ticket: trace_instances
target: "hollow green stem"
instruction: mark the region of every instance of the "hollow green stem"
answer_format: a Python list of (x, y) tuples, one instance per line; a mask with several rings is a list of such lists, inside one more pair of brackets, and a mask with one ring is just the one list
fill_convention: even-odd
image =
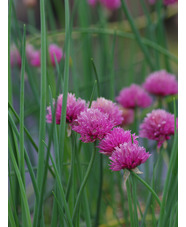
[(141, 178), (135, 173), (133, 171), (129, 171), (143, 184), (144, 184), (145, 187), (150, 191), (151, 191), (152, 194), (156, 199), (159, 205), (161, 206), (161, 202), (158, 196), (152, 188)]
[(79, 190), (75, 205), (73, 212), (72, 219), (73, 223), (75, 220), (75, 218), (77, 213), (77, 209), (78, 209), (81, 196), (87, 181), (92, 167), (94, 162), (96, 151), (96, 145), (92, 154), (90, 162), (88, 167), (84, 178)]

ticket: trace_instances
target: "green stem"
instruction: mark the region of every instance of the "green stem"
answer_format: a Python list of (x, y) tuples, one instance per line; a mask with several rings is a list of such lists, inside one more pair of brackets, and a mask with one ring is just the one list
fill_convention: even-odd
[(89, 176), (91, 168), (92, 168), (94, 162), (96, 151), (96, 147), (95, 145), (94, 150), (92, 153), (91, 159), (89, 163), (89, 165), (86, 172), (85, 176), (79, 190), (75, 205), (73, 212), (72, 219), (73, 223), (75, 220), (75, 219), (78, 207), (79, 207), (79, 204), (83, 190), (85, 186)]
[(143, 184), (144, 184), (145, 188), (146, 186), (148, 190), (151, 191), (151, 192), (156, 199), (159, 205), (161, 206), (161, 202), (158, 196), (152, 188), (141, 178), (135, 173), (133, 171), (129, 171)]
[(128, 203), (129, 209), (130, 219), (130, 223), (131, 225), (129, 226), (133, 227), (134, 225), (134, 218), (133, 214), (132, 201), (132, 197), (130, 189), (129, 181), (127, 179), (126, 183), (127, 191)]
[(163, 223), (163, 218), (165, 214), (165, 207), (167, 199), (167, 194), (170, 181), (172, 172), (172, 168), (174, 165), (175, 159), (176, 161), (176, 156), (178, 151), (177, 146), (177, 142), (178, 138), (176, 126), (176, 109), (175, 98), (174, 100), (174, 118), (175, 122), (174, 129), (175, 130), (174, 141), (172, 150), (171, 155), (169, 166), (166, 178), (165, 185), (163, 190), (162, 205), (160, 211), (160, 216), (158, 224), (158, 227), (161, 227)]
[(102, 193), (103, 177), (103, 157), (101, 153), (100, 156), (100, 161), (99, 159), (100, 163), (98, 164), (100, 164), (99, 179), (99, 189), (97, 201), (96, 217), (95, 222), (95, 227), (97, 227), (99, 224), (99, 218), (100, 214), (101, 202)]
[(139, 32), (136, 27), (134, 23), (134, 20), (133, 20), (131, 15), (127, 7), (126, 2), (123, 1), (125, 0), (121, 0), (123, 10), (130, 24), (132, 30), (135, 36), (137, 42), (142, 51), (143, 52), (147, 62), (148, 63), (151, 70), (155, 69), (154, 68), (154, 67), (151, 61), (151, 58), (147, 49), (143, 43), (142, 42)]

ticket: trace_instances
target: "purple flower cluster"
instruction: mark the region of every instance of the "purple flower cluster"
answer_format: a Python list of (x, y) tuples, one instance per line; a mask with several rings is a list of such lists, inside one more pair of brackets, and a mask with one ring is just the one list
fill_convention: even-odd
[[(36, 67), (40, 67), (41, 63), (41, 55), (40, 50), (35, 50), (33, 46), (29, 44), (26, 47), (26, 56), (28, 61), (30, 65)], [(52, 66), (55, 66), (55, 56), (58, 63), (60, 62), (60, 61), (64, 56), (62, 49), (55, 44), (50, 44), (48, 49), (49, 53), (50, 59)], [(11, 65), (12, 67), (16, 65), (21, 66), (21, 57), (18, 50), (13, 46), (11, 50), (10, 57), (11, 61)]]
[[(68, 93), (67, 99), (66, 116), (66, 122), (70, 124), (74, 123), (75, 120), (77, 120), (77, 118), (80, 113), (88, 108), (86, 102), (80, 98), (76, 99), (74, 94)], [(62, 109), (63, 98), (63, 94), (60, 94), (58, 97), (57, 102), (55, 118), (56, 118), (56, 124), (60, 124)], [(48, 114), (46, 116), (46, 120), (48, 123), (52, 123), (52, 110), (50, 105), (49, 107), (47, 107)], [(55, 102), (53, 102), (54, 110), (55, 108)]]
[(152, 73), (148, 76), (143, 86), (148, 92), (154, 95), (161, 96), (174, 95), (178, 93), (178, 82), (176, 81), (176, 77), (172, 74), (169, 73), (164, 70), (160, 70)]
[[(125, 130), (119, 126), (124, 126), (133, 122), (134, 118), (134, 108), (138, 107), (143, 108), (148, 107), (152, 104), (152, 99), (148, 92), (154, 95), (163, 96), (177, 93), (177, 82), (174, 76), (163, 70), (152, 73), (148, 76), (142, 87), (133, 83), (130, 87), (124, 88), (116, 99), (119, 103), (119, 105), (102, 97), (98, 98), (91, 103), (90, 109), (86, 101), (79, 98), (77, 100), (74, 94), (68, 93), (66, 112), (66, 122), (71, 125), (72, 130), (80, 134), (80, 140), (85, 143), (91, 143), (98, 140), (99, 142), (98, 149), (99, 147), (99, 152), (109, 157), (110, 161), (110, 168), (114, 171), (118, 171), (122, 169), (133, 169), (147, 160), (150, 156), (149, 152), (146, 152), (145, 148), (139, 145), (137, 136), (129, 130)], [(158, 147), (159, 147), (174, 134), (174, 115), (167, 112), (165, 110), (157, 109), (148, 114), (140, 126), (139, 136), (142, 137), (158, 141)], [(63, 100), (63, 93), (57, 98), (57, 103), (53, 102), (54, 109), (56, 109), (55, 118), (56, 124), (60, 124)], [(52, 123), (52, 113), (51, 106), (47, 107), (48, 114), (45, 116), (48, 123)]]
[[(158, 143), (158, 147), (160, 148), (163, 143), (167, 140), (170, 139), (170, 135), (174, 135), (174, 115), (165, 111), (166, 110), (158, 109), (156, 110), (154, 110), (150, 113), (148, 113), (142, 124), (140, 126), (140, 137), (149, 138), (147, 139), (156, 140)], [(175, 123), (178, 125), (178, 122)]]
[(133, 84), (129, 87), (125, 88), (121, 90), (119, 96), (115, 98), (120, 104), (121, 105), (125, 108), (130, 108), (134, 109), (136, 107), (146, 108), (146, 107), (150, 106), (152, 102), (152, 99), (149, 95), (143, 88), (138, 85), (134, 84)]
[(115, 150), (111, 156), (108, 158), (112, 161), (111, 162), (110, 166), (113, 171), (119, 171), (123, 169), (128, 169), (130, 170), (135, 168), (139, 165), (145, 162), (150, 156), (151, 155), (147, 152), (146, 151), (144, 147), (141, 147), (136, 144), (130, 142), (128, 143), (124, 143), (119, 146), (115, 148)]
[(117, 103), (113, 103), (113, 102), (102, 97), (100, 98), (99, 98), (95, 101), (92, 102), (91, 108), (95, 109), (99, 109), (101, 112), (106, 113), (107, 113), (110, 121), (113, 121), (114, 125), (116, 126), (121, 124), (123, 120), (122, 113), (122, 112), (116, 104)]

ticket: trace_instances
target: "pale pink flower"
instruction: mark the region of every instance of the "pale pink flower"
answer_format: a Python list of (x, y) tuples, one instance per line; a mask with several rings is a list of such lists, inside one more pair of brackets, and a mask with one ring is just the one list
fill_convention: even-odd
[(110, 10), (114, 10), (119, 8), (121, 5), (121, 0), (100, 0), (101, 4), (105, 7)]
[(135, 168), (139, 165), (145, 162), (150, 156), (149, 152), (146, 152), (145, 148), (143, 147), (141, 147), (136, 144), (134, 144), (130, 142), (126, 142), (115, 148), (115, 150), (109, 158), (111, 160), (110, 167), (113, 171), (119, 171), (123, 169), (127, 169), (130, 170)]
[(175, 76), (169, 73), (164, 70), (160, 70), (162, 71), (157, 71), (152, 73), (147, 77), (145, 82), (143, 85), (144, 88), (150, 93), (155, 95), (162, 96), (173, 95), (178, 93), (178, 83)]
[[(124, 131), (125, 130), (119, 127), (116, 127), (103, 138), (104, 139), (100, 141), (99, 146), (98, 146), (100, 150), (99, 152), (109, 156), (114, 152), (115, 148), (122, 144), (126, 142), (132, 142), (136, 144), (138, 144), (138, 141), (136, 140), (138, 137), (134, 135), (136, 134), (131, 134), (131, 131), (128, 130)], [(133, 137), (133, 142), (132, 140)]]
[[(67, 99), (66, 116), (66, 122), (72, 125), (77, 118), (79, 114), (83, 111), (87, 109), (87, 106), (85, 100), (83, 100), (80, 98), (79, 97), (76, 101), (76, 98), (74, 94), (68, 93)], [(62, 110), (63, 94), (60, 94), (58, 97), (57, 101), (56, 112), (56, 124), (60, 124)], [(47, 108), (48, 113), (46, 116), (46, 120), (48, 123), (52, 123), (52, 113), (51, 106), (50, 106), (48, 107)], [(53, 104), (55, 111), (55, 101)]]
[(134, 121), (134, 114), (135, 116), (134, 111), (133, 109), (124, 108), (120, 105), (119, 104), (119, 108), (122, 112), (123, 120), (121, 125), (125, 126), (126, 125), (132, 124)]
[(174, 115), (165, 111), (166, 110), (160, 109), (156, 109), (158, 110), (154, 110), (150, 113), (148, 113), (143, 122), (140, 126), (140, 130), (139, 133), (140, 137), (149, 138), (147, 139), (156, 140), (158, 143), (158, 148), (160, 148), (163, 143), (167, 140), (170, 139), (170, 135), (174, 135)]
[(63, 52), (61, 48), (54, 44), (50, 44), (49, 49), (49, 53), (52, 65), (55, 66), (55, 56), (57, 61), (59, 63), (61, 59), (63, 56)]
[(10, 56), (10, 61), (11, 67), (15, 67), (13, 66), (17, 65), (20, 67), (21, 67), (21, 56), (19, 52), (15, 46), (14, 45), (11, 47)]
[(92, 102), (91, 108), (96, 108), (100, 110), (101, 112), (106, 113), (108, 114), (109, 118), (109, 120), (113, 121), (114, 125), (116, 126), (121, 124), (123, 120), (122, 113), (122, 111), (118, 108), (117, 104), (113, 102), (110, 100), (108, 100), (102, 97), (98, 98), (97, 99), (97, 100)]
[(138, 85), (134, 84), (133, 84), (129, 87), (127, 87), (121, 90), (119, 96), (115, 99), (125, 108), (133, 108), (138, 107), (145, 108), (151, 105), (152, 101), (152, 99), (149, 95), (143, 88)]
[(104, 137), (114, 126), (113, 122), (109, 120), (109, 118), (108, 114), (102, 112), (98, 109), (93, 109), (92, 108), (80, 113), (80, 114), (77, 118), (77, 120), (73, 126), (72, 129), (73, 130), (80, 134), (81, 136), (80, 140), (81, 140), (85, 143), (94, 142), (94, 141), (103, 139)]

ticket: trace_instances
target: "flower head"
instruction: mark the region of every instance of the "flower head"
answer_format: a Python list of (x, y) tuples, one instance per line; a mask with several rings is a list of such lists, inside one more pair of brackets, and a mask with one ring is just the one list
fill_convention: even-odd
[(124, 88), (125, 89), (121, 90), (119, 96), (115, 99), (125, 108), (133, 108), (138, 107), (145, 108), (151, 105), (152, 101), (152, 99), (144, 89), (138, 85), (134, 84), (133, 83), (130, 87)]
[(73, 126), (72, 129), (81, 135), (81, 140), (86, 143), (92, 142), (103, 139), (104, 137), (114, 126), (113, 122), (109, 120), (109, 115), (102, 112), (98, 109), (94, 109), (90, 108), (85, 111), (80, 113), (80, 114), (77, 118), (77, 120)]
[(114, 171), (119, 171), (123, 169), (128, 169), (128, 170), (136, 168), (139, 165), (145, 162), (150, 156), (149, 152), (146, 152), (146, 151), (144, 147), (141, 147), (136, 144), (134, 144), (130, 142), (126, 142), (115, 148), (115, 150), (109, 158), (111, 160), (110, 169), (112, 169)]
[(158, 143), (158, 148), (160, 148), (163, 143), (167, 140), (170, 139), (170, 135), (174, 135), (174, 115), (165, 111), (166, 110), (158, 109), (156, 110), (154, 110), (150, 113), (148, 113), (142, 124), (140, 126), (140, 131), (139, 133), (140, 137), (149, 138), (147, 139), (156, 140)]
[(132, 109), (123, 108), (120, 104), (119, 107), (119, 108), (122, 112), (123, 119), (122, 124), (123, 126), (131, 124), (134, 122), (134, 110)]
[(100, 0), (101, 4), (109, 10), (113, 10), (118, 9), (121, 5), (121, 0)]
[(54, 44), (50, 44), (49, 48), (49, 52), (52, 65), (55, 66), (55, 56), (57, 61), (59, 63), (61, 59), (63, 56), (63, 52), (61, 48)]
[(174, 4), (178, 2), (178, 0), (165, 0), (163, 1), (164, 5), (169, 5)]
[[(116, 127), (103, 138), (103, 140), (101, 140), (99, 146), (100, 150), (99, 152), (109, 156), (114, 152), (115, 148), (121, 144), (125, 143), (126, 142), (132, 142), (136, 144), (138, 144), (137, 138), (138, 137), (134, 135), (136, 134), (130, 134), (132, 133), (128, 130), (124, 131), (125, 130), (119, 127)], [(132, 140), (133, 137), (133, 142)]]
[(116, 126), (121, 124), (123, 120), (122, 113), (121, 111), (116, 104), (117, 103), (113, 103), (113, 102), (102, 97), (100, 98), (99, 98), (95, 101), (92, 102), (91, 108), (95, 109), (96, 108), (100, 110), (101, 112), (106, 113), (108, 114), (110, 122), (111, 121), (113, 121), (114, 125)]
[(146, 90), (150, 93), (155, 95), (162, 96), (173, 95), (178, 93), (178, 83), (175, 76), (169, 73), (164, 70), (160, 70), (162, 71), (157, 71), (151, 74), (147, 77), (145, 82), (143, 85)]
[(26, 56), (29, 63), (31, 65), (35, 67), (40, 67), (41, 63), (40, 56), (40, 50), (35, 50), (33, 46), (29, 44), (26, 46)]
[[(77, 118), (79, 114), (83, 111), (87, 109), (86, 101), (79, 98), (76, 101), (75, 95), (70, 93), (68, 93), (67, 99), (66, 116), (66, 122), (72, 125)], [(57, 101), (56, 112), (56, 124), (60, 124), (60, 122), (62, 110), (63, 94), (60, 94), (58, 97)], [(51, 106), (49, 106), (48, 108), (47, 106), (48, 115), (47, 113), (46, 119), (48, 123), (52, 123), (52, 113)], [(55, 108), (55, 101), (53, 104)]]
[(96, 5), (98, 1), (99, 0), (88, 0), (88, 4), (94, 7)]

